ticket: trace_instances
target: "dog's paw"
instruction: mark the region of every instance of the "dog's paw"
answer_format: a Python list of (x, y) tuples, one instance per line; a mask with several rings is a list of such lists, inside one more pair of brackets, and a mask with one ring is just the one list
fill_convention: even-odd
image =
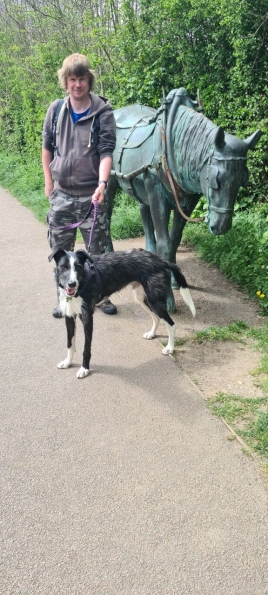
[(162, 354), (164, 355), (168, 355), (173, 353), (174, 349), (173, 349), (167, 345), (167, 346), (162, 349)]
[(78, 379), (79, 378), (83, 378), (89, 375), (89, 369), (85, 369), (82, 365), (81, 367), (78, 371), (76, 375)]
[(155, 336), (154, 332), (153, 334), (152, 331), (150, 331), (143, 334), (143, 336), (144, 339), (153, 339)]
[(58, 369), (66, 369), (70, 367), (71, 366), (71, 362), (67, 357), (66, 359), (59, 363), (57, 366)]

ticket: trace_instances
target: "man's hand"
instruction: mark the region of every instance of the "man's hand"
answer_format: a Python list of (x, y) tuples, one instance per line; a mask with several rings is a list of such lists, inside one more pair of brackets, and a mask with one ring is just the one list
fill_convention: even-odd
[(44, 148), (42, 148), (42, 162), (44, 174), (45, 184), (45, 189), (44, 191), (46, 196), (48, 199), (53, 189), (53, 182), (51, 173), (50, 169), (50, 165), (52, 161), (53, 157), (53, 155), (51, 152)]
[(48, 199), (49, 197), (52, 192), (54, 185), (53, 187), (53, 182), (52, 180), (48, 182), (45, 182), (45, 195)]
[(100, 183), (97, 187), (93, 195), (92, 196), (92, 203), (97, 202), (100, 204), (104, 201), (105, 183)]

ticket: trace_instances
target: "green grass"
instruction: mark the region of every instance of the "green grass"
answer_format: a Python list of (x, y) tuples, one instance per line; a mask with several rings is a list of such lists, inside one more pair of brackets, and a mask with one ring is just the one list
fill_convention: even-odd
[(11, 156), (0, 153), (0, 183), (4, 188), (8, 190), (25, 206), (31, 210), (39, 221), (45, 223), (48, 209), (48, 201), (44, 194), (44, 182), (41, 164), (41, 153), (40, 159), (31, 159), (26, 165), (21, 156)]
[(218, 267), (224, 273), (226, 277), (234, 281), (245, 291), (259, 300), (260, 311), (264, 315), (268, 315), (268, 224), (267, 205), (262, 204), (249, 211), (237, 212), (233, 219), (232, 229), (226, 234), (222, 236), (213, 236), (205, 224), (187, 224), (183, 233), (183, 241), (194, 247), (198, 255), (207, 262)]
[(128, 197), (125, 193), (119, 191), (116, 197), (114, 204), (111, 222), (111, 233), (112, 239), (118, 240), (142, 236), (144, 232), (138, 202), (132, 198)]
[(268, 472), (268, 397), (258, 398), (244, 398), (240, 396), (220, 393), (208, 400), (208, 405), (212, 413), (222, 418), (227, 421), (229, 425), (233, 428), (237, 435), (241, 437), (248, 446), (261, 457), (264, 462), (265, 466)]
[(245, 343), (250, 342), (251, 347), (253, 341), (253, 348), (260, 351), (261, 355), (260, 363), (258, 367), (253, 373), (256, 379), (256, 383), (260, 386), (263, 391), (264, 396), (261, 398), (243, 398), (242, 396), (224, 393), (219, 393), (212, 398), (208, 399), (207, 403), (212, 413), (225, 420), (253, 451), (260, 455), (268, 471), (268, 324), (258, 328), (249, 327), (244, 321), (238, 321), (223, 327), (210, 327), (203, 331), (198, 331), (193, 335), (175, 342), (175, 346), (180, 346), (188, 342), (196, 342), (200, 343), (207, 342), (231, 341)]
[[(122, 192), (119, 192), (115, 201), (111, 222), (111, 236), (113, 240), (127, 239), (142, 236), (144, 232), (141, 220), (138, 203)], [(79, 229), (77, 231), (77, 240), (79, 243), (83, 243), (82, 235)]]
[(223, 327), (219, 327), (215, 326), (202, 331), (197, 331), (195, 335), (194, 340), (201, 344), (204, 340), (210, 341), (225, 341), (229, 340), (237, 342), (243, 342), (242, 334), (249, 328), (246, 323), (242, 321), (238, 321)]

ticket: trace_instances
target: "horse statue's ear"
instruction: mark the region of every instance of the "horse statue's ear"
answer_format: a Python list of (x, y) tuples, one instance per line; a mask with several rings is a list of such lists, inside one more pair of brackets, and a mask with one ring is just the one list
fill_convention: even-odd
[(224, 148), (225, 142), (225, 134), (223, 129), (220, 125), (217, 130), (216, 135), (214, 141), (215, 146), (218, 150), (222, 150)]
[(255, 147), (255, 146), (259, 140), (261, 135), (262, 135), (262, 131), (261, 130), (257, 130), (250, 136), (244, 140), (244, 142), (247, 146), (247, 150), (248, 150)]

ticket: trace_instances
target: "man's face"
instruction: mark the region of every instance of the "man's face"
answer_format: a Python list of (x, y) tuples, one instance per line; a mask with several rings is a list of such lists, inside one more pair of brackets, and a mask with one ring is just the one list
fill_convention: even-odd
[(87, 76), (80, 76), (72, 75), (66, 77), (67, 90), (71, 98), (72, 98), (77, 101), (83, 100), (89, 93), (89, 81)]

